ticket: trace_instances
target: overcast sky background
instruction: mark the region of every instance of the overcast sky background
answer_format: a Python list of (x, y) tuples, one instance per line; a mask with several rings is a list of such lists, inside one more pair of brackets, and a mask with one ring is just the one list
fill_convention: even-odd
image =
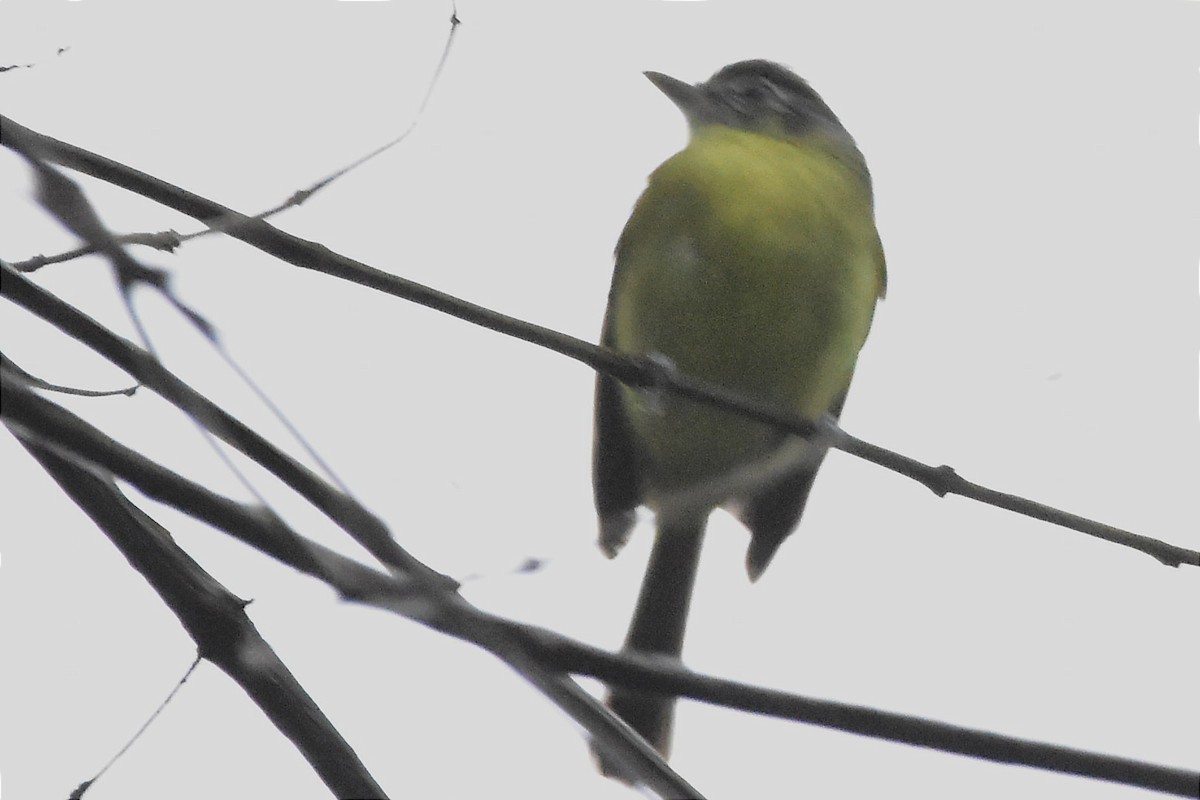
[[(398, 275), (584, 339), (598, 338), (616, 237), (650, 170), (685, 143), (683, 118), (639, 73), (652, 68), (695, 82), (736, 59), (771, 57), (811, 80), (857, 138), (874, 175), (890, 279), (842, 421), (851, 433), (988, 485), (1183, 546), (1200, 548), (1197, 320), (1197, 4), (1177, 2), (843, 3), (463, 3), (461, 29), (426, 113), (405, 143), (273, 221), (283, 229)], [(714, 519), (693, 610), (685, 660), (703, 672), (1020, 736), (1195, 769), (1200, 761), (1200, 649), (1195, 632), (1200, 572), (960, 499), (943, 499), (884, 469), (831, 453), (799, 530), (756, 586), (744, 579), (745, 532), (725, 516)], [(227, 347), (410, 552), (466, 584), (473, 603), (611, 648), (620, 644), (649, 546), (649, 525), (613, 563), (597, 551), (590, 492), (591, 372), (570, 360), (378, 293), (276, 262), (235, 241), (208, 236), (172, 254), (138, 253), (172, 273), (179, 294), (217, 326)], [(443, 2), (31, 3), (0, 2), (0, 64), (33, 64), (0, 74), (0, 111), (24, 125), (111, 157), (249, 214), (268, 208), (398, 134), (411, 122), (440, 56), (451, 8)], [(630, 790), (596, 777), (577, 727), (491, 656), (392, 616), (340, 603), (331, 591), (214, 532), (147, 502), (182, 546), (249, 605), (249, 615), (393, 797), (625, 798)], [(0, 537), (0, 774), (5, 798), (63, 798), (111, 757), (152, 711), (193, 659), (194, 646), (158, 598), (8, 434), (0, 435), (5, 520)], [(940, 754), (686, 703), (680, 708), (673, 765), (709, 797), (1143, 798), (1138, 790)], [(326, 797), (313, 772), (227, 677), (205, 663), (163, 715), (88, 798)], [(130, 398), (54, 398), (125, 442), (223, 492), (245, 495), (192, 426), (149, 391)], [(168, 367), (300, 456), (255, 400), (157, 297), (137, 298)], [(5, 354), (44, 379), (97, 389), (126, 385), (122, 372), (4, 303), (0, 323)], [(31, 202), (25, 165), (0, 149), (0, 257), (10, 261), (71, 248), (74, 239)], [(133, 339), (105, 263), (86, 259), (41, 270), (34, 279)], [(104, 221), (117, 231), (194, 230), (197, 223), (81, 176)], [(351, 555), (361, 552), (260, 475), (257, 483), (304, 532)], [(547, 559), (535, 575), (510, 574), (527, 557)]]

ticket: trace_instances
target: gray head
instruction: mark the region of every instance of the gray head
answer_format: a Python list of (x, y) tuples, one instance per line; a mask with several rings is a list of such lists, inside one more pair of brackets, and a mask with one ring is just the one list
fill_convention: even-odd
[(764, 60), (750, 60), (735, 63), (723, 68), (705, 82), (693, 85), (657, 72), (645, 72), (646, 76), (681, 109), (693, 129), (716, 124), (778, 136), (800, 135), (820, 129), (845, 133), (844, 128), (834, 113), (808, 83), (782, 65)]

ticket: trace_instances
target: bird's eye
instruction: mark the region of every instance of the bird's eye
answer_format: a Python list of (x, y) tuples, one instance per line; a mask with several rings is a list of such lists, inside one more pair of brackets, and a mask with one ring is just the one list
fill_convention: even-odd
[(762, 79), (742, 84), (734, 90), (734, 98), (731, 102), (741, 114), (753, 114), (760, 113), (777, 105), (780, 94), (779, 89), (768, 80)]
[(761, 104), (764, 98), (764, 86), (759, 82), (747, 82), (731, 87), (726, 97), (726, 103), (739, 114), (745, 114), (752, 113), (755, 108)]
[(742, 87), (738, 94), (745, 100), (754, 101), (760, 100), (768, 95), (768, 87), (763, 82), (755, 82)]

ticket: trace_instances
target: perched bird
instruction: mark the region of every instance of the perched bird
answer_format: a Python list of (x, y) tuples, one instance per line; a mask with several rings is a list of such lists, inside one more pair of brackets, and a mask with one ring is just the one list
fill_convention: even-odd
[[(619, 239), (601, 343), (624, 353), (655, 358), (674, 370), (811, 419), (839, 414), (885, 281), (885, 261), (874, 218), (871, 180), (861, 152), (834, 113), (806, 82), (779, 64), (756, 59), (730, 65), (696, 86), (656, 72), (645, 74), (683, 112), (691, 128), (688, 145), (654, 171)], [(656, 512), (656, 538), (625, 646), (626, 651), (679, 657), (707, 518), (717, 506), (730, 510), (750, 531), (747, 572), (756, 581), (799, 520), (825, 450), (765, 424), (652, 389), (633, 389), (602, 373), (596, 383), (593, 481), (602, 548), (611, 558), (625, 545), (640, 505)], [(668, 755), (674, 699), (617, 686), (610, 694), (608, 706), (664, 755)], [(601, 769), (613, 775), (616, 767), (601, 760)]]

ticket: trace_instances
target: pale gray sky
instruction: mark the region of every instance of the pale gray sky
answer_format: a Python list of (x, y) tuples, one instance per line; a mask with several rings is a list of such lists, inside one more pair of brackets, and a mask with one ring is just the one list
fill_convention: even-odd
[[(275, 221), (283, 228), (396, 274), (592, 341), (598, 336), (616, 237), (649, 171), (685, 142), (683, 118), (639, 73), (650, 68), (695, 81), (743, 57), (779, 59), (810, 80), (856, 136), (873, 172), (891, 285), (863, 354), (843, 424), (854, 434), (986, 484), (1191, 548), (1200, 548), (1197, 380), (1196, 3), (595, 3), (588, 7), (463, 1), (459, 37), (424, 119), (404, 144)], [(1000, 732), (1193, 768), (1200, 750), (1200, 649), (1194, 633), (1200, 570), (1166, 568), (1135, 552), (926, 490), (883, 469), (831, 454), (800, 529), (755, 587), (743, 576), (744, 532), (727, 517), (713, 522), (684, 657), (699, 671)], [(609, 647), (620, 644), (649, 542), (648, 525), (614, 563), (598, 554), (589, 483), (592, 374), (572, 361), (385, 296), (271, 261), (245, 245), (213, 237), (145, 260), (170, 270), (180, 295), (217, 325), (228, 347), (411, 552), (468, 583), (473, 602)], [(26, 3), (0, 2), (0, 64), (35, 63), (0, 75), (0, 110), (22, 124), (104, 154), (248, 213), (263, 210), (392, 137), (409, 124), (440, 54), (450, 8), (443, 3)], [(631, 792), (597, 777), (576, 727), (492, 657), (398, 619), (339, 603), (332, 593), (209, 530), (147, 505), (209, 571), (244, 598), (256, 623), (394, 797), (624, 798)], [(144, 583), (8, 435), (0, 435), (5, 507), (0, 574), (0, 769), (6, 798), (62, 797), (101, 766), (155, 707), (194, 656), (189, 639)], [(709, 797), (1139, 798), (1136, 790), (945, 755), (683, 703), (673, 764)], [(220, 671), (205, 664), (156, 724), (88, 798), (325, 797), (306, 764)], [(187, 422), (147, 392), (132, 399), (60, 400), (125, 441), (225, 492), (243, 493)], [(0, 324), (6, 355), (48, 380), (91, 387), (121, 386), (122, 374), (4, 304)], [(253, 425), (279, 429), (156, 297), (138, 298), (168, 365)], [(0, 257), (14, 260), (69, 248), (73, 240), (29, 201), (26, 167), (0, 148)], [(90, 259), (43, 270), (35, 279), (131, 337), (105, 265)], [(87, 178), (79, 180), (114, 230), (194, 229), (196, 224)], [(356, 554), (328, 525), (259, 480), (306, 534)], [(549, 560), (535, 576), (505, 574), (530, 555)]]

